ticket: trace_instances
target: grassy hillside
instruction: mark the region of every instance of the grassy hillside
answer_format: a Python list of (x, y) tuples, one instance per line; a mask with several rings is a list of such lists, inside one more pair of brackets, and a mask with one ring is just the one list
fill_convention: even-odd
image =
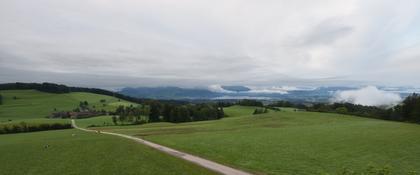
[[(223, 110), (229, 117), (218, 120), (175, 124), (171, 123), (154, 123), (142, 125), (97, 127), (95, 129), (105, 130), (132, 135), (219, 162), (253, 172), (265, 174), (321, 174), (326, 173), (335, 174), (346, 167), (360, 172), (372, 164), (377, 167), (390, 166), (394, 174), (406, 174), (412, 170), (420, 172), (420, 125), (371, 119), (337, 114), (295, 111), (289, 108), (258, 115), (251, 115), (256, 107), (232, 106)], [(178, 159), (160, 153), (125, 139), (71, 130), (18, 134), (0, 135), (0, 174), (55, 174), (59, 173), (69, 174), (205, 174), (209, 172)], [(0, 91), (4, 98), (4, 104), (0, 106), (0, 122), (5, 123), (22, 121), (36, 123), (41, 123), (49, 121), (67, 122), (70, 120), (56, 120), (42, 119), (56, 108), (58, 110), (70, 110), (78, 106), (80, 101), (88, 101), (91, 106), (95, 105), (99, 109), (115, 109), (119, 104), (127, 105), (131, 104), (112, 97), (87, 93), (52, 94), (30, 90), (21, 90), (17, 91)], [(93, 118), (76, 120), (80, 126), (112, 124), (111, 116), (102, 116)], [(47, 144), (52, 145), (47, 150), (42, 147)], [(99, 100), (106, 99), (105, 106)]]
[(233, 107), (224, 108), (224, 110), (225, 114), (229, 117), (236, 117), (240, 116), (251, 115), (257, 107), (245, 106), (231, 106)]
[(345, 167), (358, 171), (364, 170), (370, 164), (378, 167), (389, 166), (395, 174), (405, 174), (410, 170), (420, 171), (420, 125), (386, 121), (334, 114), (307, 112), (296, 112), (289, 110), (258, 115), (249, 115), (253, 107), (234, 107), (224, 109), (230, 116), (234, 116), (215, 121), (196, 122), (177, 124), (158, 124), (124, 127), (115, 127), (101, 128), (132, 135), (220, 162), (251, 171), (269, 174), (309, 174), (328, 173), (335, 174)]
[(77, 119), (77, 124), (79, 127), (83, 127), (85, 128), (91, 125), (101, 126), (114, 125), (112, 121), (112, 120), (111, 116), (98, 116), (100, 117), (96, 117), (81, 119)]
[[(66, 174), (96, 174), (100, 175), (113, 174), (140, 174), (144, 175), (167, 174), (214, 174), (206, 170), (195, 165), (173, 157), (129, 140), (117, 137), (99, 134), (82, 132), (74, 129), (68, 130), (52, 131), (18, 134), (0, 135), (0, 175), (39, 174), (47, 175)], [(45, 144), (50, 146), (44, 149)]]
[[(95, 109), (99, 110), (103, 109), (108, 110), (113, 110), (120, 105), (129, 105), (134, 103), (127, 102), (122, 100), (118, 101), (118, 99), (110, 96), (101, 95), (89, 93), (79, 92), (60, 94), (47, 93), (34, 90), (7, 90), (5, 91), (0, 91), (3, 97), (3, 105), (0, 105), (0, 122), (11, 120), (25, 119), (34, 118), (43, 118), (53, 112), (55, 107), (56, 111), (67, 110), (71, 110), (78, 107), (80, 101), (87, 101), (90, 107), (95, 106)], [(105, 103), (99, 102), (104, 98)]]

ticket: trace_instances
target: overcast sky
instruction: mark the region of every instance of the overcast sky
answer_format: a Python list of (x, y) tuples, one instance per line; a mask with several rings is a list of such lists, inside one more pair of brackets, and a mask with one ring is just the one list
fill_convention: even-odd
[(392, 86), (401, 85), (420, 86), (420, 0), (343, 0), (213, 0), (204, 1), (198, 0), (67, 0), (0, 0), (0, 82), (31, 81), (49, 81), (94, 87), (175, 85), (180, 86), (204, 86), (214, 84), (232, 84), (272, 86), (280, 85), (337, 84), (347, 85), (355, 83)]

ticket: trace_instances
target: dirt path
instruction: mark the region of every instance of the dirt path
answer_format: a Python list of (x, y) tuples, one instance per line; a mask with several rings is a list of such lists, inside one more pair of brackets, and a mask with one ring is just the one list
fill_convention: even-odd
[[(123, 134), (121, 134), (109, 132), (100, 131), (101, 134), (105, 134), (117, 136), (127, 138), (148, 146), (171, 155), (191, 162), (199, 165), (203, 167), (225, 175), (251, 175), (251, 174), (243, 171), (226, 166), (209, 160), (205, 159), (189, 154), (179, 151), (175, 150), (171, 148), (167, 147), (147, 141), (139, 138)], [(81, 128), (77, 126), (74, 120), (72, 120), (72, 126), (77, 129), (88, 132), (97, 132), (99, 131), (82, 128)]]

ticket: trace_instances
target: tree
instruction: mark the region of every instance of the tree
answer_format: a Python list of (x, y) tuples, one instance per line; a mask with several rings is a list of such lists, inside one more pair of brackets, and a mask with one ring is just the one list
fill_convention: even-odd
[(160, 121), (160, 113), (159, 106), (160, 108), (159, 104), (155, 103), (157, 102), (152, 102), (154, 103), (150, 104), (150, 109), (149, 120), (152, 122), (156, 122)]
[(407, 99), (404, 99), (401, 109), (402, 115), (405, 121), (416, 122), (420, 122), (420, 95), (419, 95), (415, 93), (405, 98)]
[(269, 106), (274, 107), (294, 107), (294, 103), (293, 105), (291, 102), (280, 100), (282, 101), (278, 101), (269, 105)]
[(177, 122), (187, 122), (191, 121), (191, 120), (188, 108), (186, 106), (182, 106), (180, 107), (179, 107), (177, 115)]
[(174, 108), (174, 106), (169, 104), (164, 104), (163, 109), (162, 116), (163, 114), (163, 121), (168, 122), (170, 122), (172, 118), (172, 113), (171, 113)]
[(223, 118), (225, 114), (224, 115), (224, 111), (223, 107), (218, 107), (217, 114), (217, 118), (219, 119)]
[(79, 106), (82, 112), (83, 111), (89, 110), (88, 103), (87, 101), (82, 101), (84, 102), (80, 101), (79, 104)]
[(112, 120), (114, 124), (114, 125), (118, 125), (117, 121), (117, 117), (114, 115), (112, 116)]
[(116, 110), (115, 115), (116, 113), (119, 117), (118, 118), (121, 123), (125, 121), (126, 119), (126, 111), (124, 107), (125, 106), (120, 105)]
[(347, 114), (348, 111), (346, 107), (339, 107), (335, 109), (336, 112), (340, 114)]
[(123, 113), (124, 113), (124, 106), (120, 105), (121, 106), (118, 106), (115, 112), (118, 116), (119, 115)]
[(255, 106), (262, 107), (263, 105), (263, 103), (259, 101), (255, 100), (245, 99), (238, 102), (238, 104), (242, 106)]
[(261, 114), (265, 113), (269, 113), (268, 112), (267, 108), (256, 108), (253, 113), (253, 115)]

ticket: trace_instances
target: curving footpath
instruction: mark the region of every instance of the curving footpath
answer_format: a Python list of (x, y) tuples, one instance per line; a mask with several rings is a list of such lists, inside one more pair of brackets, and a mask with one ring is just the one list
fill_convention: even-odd
[[(135, 137), (123, 134), (108, 132), (101, 131), (98, 133), (111, 135), (122, 137), (133, 140), (140, 143), (156, 149), (163, 152), (171, 155), (191, 162), (199, 165), (203, 167), (225, 175), (251, 175), (250, 173), (235, 169), (215, 162), (205, 159), (189, 154), (179, 151), (175, 150), (171, 148), (167, 147), (148, 141)], [(78, 127), (73, 119), (71, 120), (73, 128), (88, 132), (93, 132), (97, 133), (99, 132), (95, 130), (92, 130)]]

